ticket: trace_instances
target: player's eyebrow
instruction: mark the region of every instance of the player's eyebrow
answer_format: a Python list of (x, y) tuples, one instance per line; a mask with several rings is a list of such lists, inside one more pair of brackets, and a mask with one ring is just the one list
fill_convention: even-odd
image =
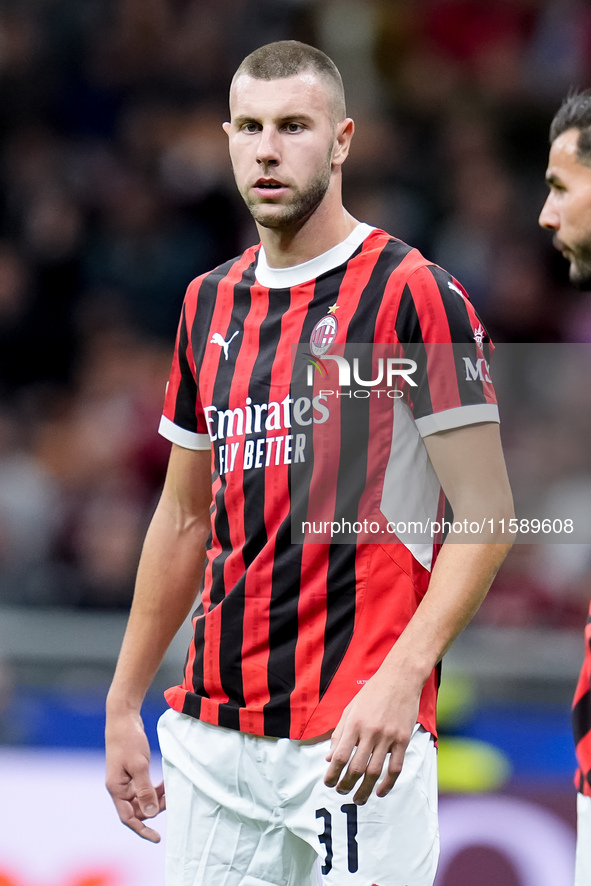
[[(301, 122), (309, 124), (313, 122), (312, 117), (303, 111), (287, 114), (283, 114), (274, 120), (275, 123), (281, 125), (290, 122)], [(238, 126), (253, 122), (260, 122), (260, 118), (255, 115), (247, 114), (241, 114), (232, 118), (232, 124)]]
[(232, 122), (235, 124), (242, 124), (248, 122), (257, 122), (257, 118), (252, 115), (241, 114), (243, 115), (238, 115), (232, 118)]

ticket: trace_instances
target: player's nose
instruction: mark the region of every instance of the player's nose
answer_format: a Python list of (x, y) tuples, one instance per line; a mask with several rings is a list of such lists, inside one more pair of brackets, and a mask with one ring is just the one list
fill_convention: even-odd
[(257, 162), (261, 164), (272, 164), (276, 165), (280, 159), (278, 132), (272, 127), (264, 127), (261, 131), (257, 148)]
[(549, 194), (543, 206), (538, 219), (538, 222), (541, 227), (550, 230), (558, 230), (560, 223), (560, 219), (558, 214), (553, 205), (552, 194)]

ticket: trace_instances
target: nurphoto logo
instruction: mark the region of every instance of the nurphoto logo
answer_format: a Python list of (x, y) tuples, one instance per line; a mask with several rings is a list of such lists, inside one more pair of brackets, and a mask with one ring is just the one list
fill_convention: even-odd
[(322, 374), (327, 374), (329, 370), (326, 365), (326, 361), (334, 361), (338, 369), (338, 383), (340, 387), (351, 386), (351, 375), (356, 384), (362, 387), (374, 387), (383, 383), (389, 388), (396, 388), (400, 378), (412, 387), (417, 387), (417, 383), (412, 377), (418, 367), (416, 361), (409, 358), (399, 357), (380, 357), (377, 362), (376, 374), (374, 378), (365, 379), (360, 377), (359, 358), (353, 358), (351, 365), (348, 359), (343, 356), (325, 354), (322, 359), (315, 360), (306, 354), (309, 363), (307, 370), (307, 385), (311, 387), (314, 385), (314, 371), (315, 367)]

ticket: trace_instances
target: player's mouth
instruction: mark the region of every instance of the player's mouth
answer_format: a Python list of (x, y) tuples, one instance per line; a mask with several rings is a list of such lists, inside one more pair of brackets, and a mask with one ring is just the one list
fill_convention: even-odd
[(553, 246), (566, 258), (568, 258), (571, 251), (569, 249), (556, 235), (553, 239)]
[(253, 190), (258, 196), (266, 198), (279, 196), (285, 193), (287, 187), (284, 183), (272, 178), (260, 178), (254, 183)]

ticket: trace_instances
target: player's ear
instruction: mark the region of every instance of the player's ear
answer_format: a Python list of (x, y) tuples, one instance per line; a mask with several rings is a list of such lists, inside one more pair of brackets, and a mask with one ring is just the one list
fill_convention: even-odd
[(354, 133), (354, 121), (350, 118), (346, 118), (336, 126), (335, 139), (332, 157), (332, 161), (333, 165), (341, 165), (348, 155), (352, 138)]
[(230, 135), (231, 127), (231, 123), (229, 122), (223, 122), (222, 127), (225, 132), (228, 136)]

